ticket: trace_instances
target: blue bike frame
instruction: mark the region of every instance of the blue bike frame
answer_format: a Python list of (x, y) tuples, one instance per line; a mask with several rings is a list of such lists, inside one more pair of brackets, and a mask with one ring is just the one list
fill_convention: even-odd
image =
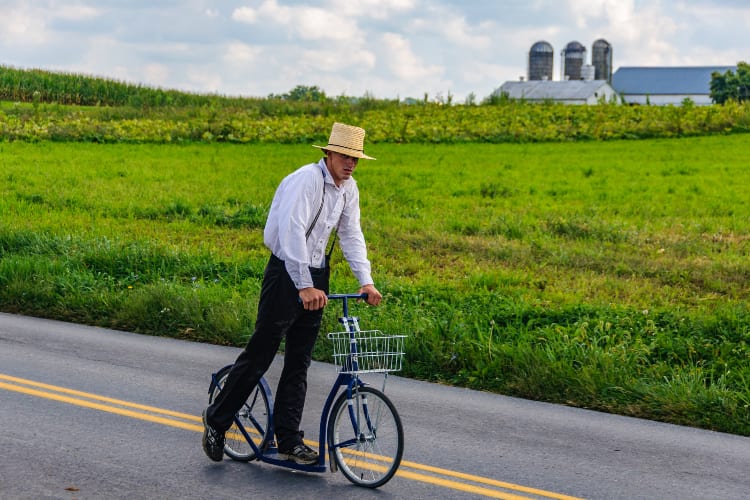
[[(274, 438), (273, 417), (273, 402), (271, 388), (262, 376), (259, 382), (260, 389), (265, 392), (269, 406), (269, 424), (265, 432), (269, 444), (262, 449), (257, 446), (236, 415), (234, 421), (238, 428), (253, 450), (257, 460), (268, 463), (293, 469), (309, 472), (325, 472), (327, 468), (326, 463), (326, 453), (334, 453), (328, 444), (327, 428), (331, 410), (336, 398), (341, 390), (341, 386), (345, 387), (347, 399), (351, 400), (354, 388), (367, 385), (356, 374), (339, 372), (326, 400), (321, 414), (319, 436), (319, 458), (317, 464), (298, 464), (292, 461), (279, 458)], [(357, 353), (357, 344), (353, 336), (358, 327), (358, 318), (349, 316), (348, 299), (367, 299), (367, 294), (330, 294), (328, 299), (343, 299), (343, 315), (339, 320), (344, 326), (346, 331), (350, 334), (351, 366), (353, 372), (357, 372), (358, 368)], [(354, 410), (349, 404), (349, 413), (351, 422), (354, 428), (354, 436), (360, 435)], [(217, 373), (212, 374), (212, 384), (209, 390), (209, 394), (214, 387), (218, 387)], [(363, 413), (368, 426), (373, 427), (366, 406)], [(329, 460), (331, 471), (335, 472), (335, 462), (332, 458)], [(347, 445), (355, 443), (353, 439), (340, 445)], [(261, 427), (258, 423), (254, 422), (256, 426)]]

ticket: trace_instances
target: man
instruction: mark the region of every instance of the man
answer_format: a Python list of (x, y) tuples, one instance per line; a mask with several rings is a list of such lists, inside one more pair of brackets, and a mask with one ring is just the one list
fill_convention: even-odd
[(264, 243), (272, 253), (265, 270), (254, 333), (228, 375), (225, 386), (213, 403), (203, 412), (204, 430), (202, 443), (205, 453), (214, 461), (222, 461), (225, 433), (232, 424), (234, 416), (271, 363), (284, 336), (286, 338), (283, 370), (279, 382), (274, 403), (274, 427), (280, 457), (302, 464), (315, 464), (319, 454), (305, 445), (299, 428), (307, 389), (307, 374), (327, 299), (329, 274), (327, 244), (333, 230), (337, 231), (343, 254), (360, 285), (359, 293), (367, 293), (367, 304), (378, 305), (383, 297), (374, 285), (360, 222), (359, 191), (352, 175), (360, 159), (375, 159), (363, 154), (365, 131), (361, 128), (334, 122), (327, 146), (316, 146), (326, 154), (319, 162), (303, 166), (283, 179), (273, 198), (264, 232)]

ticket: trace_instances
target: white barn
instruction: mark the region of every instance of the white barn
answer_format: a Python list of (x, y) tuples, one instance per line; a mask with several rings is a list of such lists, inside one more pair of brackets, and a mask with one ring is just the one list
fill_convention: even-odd
[(625, 102), (630, 104), (681, 105), (685, 99), (689, 99), (698, 105), (708, 105), (713, 103), (709, 93), (712, 72), (718, 72), (722, 74), (729, 70), (736, 71), (736, 66), (697, 66), (695, 67), (620, 67), (614, 74), (612, 78), (612, 85)]
[(570, 80), (566, 81), (535, 80), (531, 81), (507, 81), (493, 93), (497, 96), (504, 95), (511, 99), (523, 100), (529, 102), (544, 102), (549, 101), (579, 105), (591, 105), (603, 102), (620, 102), (617, 93), (611, 85), (605, 80)]

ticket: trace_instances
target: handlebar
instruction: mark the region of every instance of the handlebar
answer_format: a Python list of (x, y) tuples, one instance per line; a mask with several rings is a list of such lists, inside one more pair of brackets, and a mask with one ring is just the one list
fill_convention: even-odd
[(367, 293), (363, 293), (361, 294), (329, 294), (327, 295), (328, 299), (362, 299), (366, 300), (368, 298), (368, 294)]
[[(363, 293), (361, 294), (328, 294), (327, 297), (329, 299), (342, 299), (345, 301), (348, 299), (361, 299), (365, 300), (369, 297), (367, 293)], [(301, 297), (298, 297), (298, 302), (302, 302)]]
[(359, 299), (366, 300), (368, 296), (367, 292), (360, 294), (327, 294), (328, 299), (341, 299), (343, 302), (343, 317), (349, 317), (348, 304), (348, 299)]

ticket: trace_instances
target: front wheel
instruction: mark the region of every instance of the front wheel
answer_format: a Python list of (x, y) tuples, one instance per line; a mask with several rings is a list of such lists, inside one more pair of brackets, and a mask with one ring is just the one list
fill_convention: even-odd
[[(267, 432), (270, 427), (271, 414), (268, 397), (260, 383), (255, 386), (245, 402), (236, 415), (245, 432), (240, 429), (235, 421), (225, 435), (225, 442), (224, 451), (227, 456), (238, 461), (249, 461), (256, 458), (255, 452), (248, 442), (248, 438), (253, 440), (254, 444), (260, 449), (264, 448), (271, 437)], [(212, 383), (209, 395), (209, 404), (211, 404), (224, 386), (231, 367), (227, 366), (218, 372), (215, 376), (216, 384)]]
[(368, 387), (355, 387), (352, 391), (352, 400), (347, 399), (347, 392), (342, 393), (334, 404), (328, 424), (328, 435), (329, 449), (338, 467), (352, 483), (365, 487), (376, 488), (388, 482), (396, 472), (402, 459), (404, 444), (403, 430), (400, 418), (392, 402), (379, 390)]

